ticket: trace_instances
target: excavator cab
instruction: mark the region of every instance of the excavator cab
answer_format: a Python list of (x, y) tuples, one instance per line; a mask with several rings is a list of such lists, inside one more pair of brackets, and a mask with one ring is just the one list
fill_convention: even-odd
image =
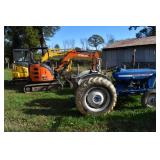
[(12, 75), (12, 80), (24, 80), (28, 79), (29, 75), (28, 66), (30, 62), (30, 57), (29, 50), (27, 49), (13, 49), (13, 60)]

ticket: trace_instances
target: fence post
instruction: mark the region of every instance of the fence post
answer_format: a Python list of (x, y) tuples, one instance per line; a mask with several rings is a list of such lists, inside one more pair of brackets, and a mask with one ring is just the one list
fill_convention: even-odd
[(77, 63), (77, 75), (79, 75), (79, 63)]
[(5, 57), (5, 62), (7, 65), (8, 70), (10, 68), (9, 65), (9, 58), (7, 57)]

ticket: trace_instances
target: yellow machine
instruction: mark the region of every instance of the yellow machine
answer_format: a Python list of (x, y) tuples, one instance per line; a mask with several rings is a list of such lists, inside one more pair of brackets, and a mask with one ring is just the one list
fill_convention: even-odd
[(29, 77), (28, 66), (30, 58), (29, 55), (29, 50), (27, 49), (14, 49), (13, 52), (13, 60), (12, 75), (12, 80), (23, 80), (28, 78)]
[(28, 78), (28, 67), (23, 66), (15, 64), (13, 64), (12, 73), (12, 78), (15, 79), (24, 79)]
[[(15, 80), (26, 80), (30, 77), (29, 76), (28, 66), (33, 59), (36, 61), (40, 61), (42, 63), (47, 62), (49, 60), (54, 59), (54, 57), (59, 57), (64, 56), (67, 52), (63, 50), (57, 49), (47, 49), (46, 47), (44, 54), (41, 53), (41, 48), (34, 48), (30, 49), (14, 49), (13, 52), (13, 61), (14, 61), (12, 69), (12, 79)], [(71, 70), (71, 65), (69, 65), (68, 68), (68, 70)]]
[(41, 59), (41, 63), (43, 63), (49, 60), (54, 58), (55, 57), (63, 56), (67, 53), (63, 50), (59, 49), (49, 49), (42, 55)]

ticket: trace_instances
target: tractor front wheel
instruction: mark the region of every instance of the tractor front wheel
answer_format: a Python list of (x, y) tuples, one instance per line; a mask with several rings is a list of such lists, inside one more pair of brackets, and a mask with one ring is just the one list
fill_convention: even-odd
[(150, 90), (144, 93), (141, 100), (142, 106), (146, 107), (150, 107), (151, 108), (156, 107), (156, 90), (154, 89), (152, 90)]
[(111, 111), (112, 111), (116, 104), (117, 98), (116, 90), (114, 86), (108, 79), (101, 77), (92, 77), (82, 82), (80, 86), (78, 88), (76, 92), (76, 105), (79, 111), (83, 114), (95, 114), (93, 115), (101, 114), (105, 114), (110, 112)]

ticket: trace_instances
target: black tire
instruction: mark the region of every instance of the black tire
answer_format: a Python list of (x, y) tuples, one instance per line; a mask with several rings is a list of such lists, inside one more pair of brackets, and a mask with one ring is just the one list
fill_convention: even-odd
[(142, 106), (145, 107), (153, 108), (156, 107), (156, 90), (154, 89), (152, 90), (150, 90), (146, 92), (142, 95), (141, 102)]
[(101, 77), (93, 77), (91, 78), (90, 78), (81, 83), (76, 92), (76, 104), (77, 108), (81, 113), (85, 115), (88, 114), (92, 114), (96, 115), (101, 114), (106, 114), (113, 110), (113, 109), (115, 106), (117, 101), (117, 97), (116, 90), (114, 86), (110, 81), (105, 78)]
[(28, 93), (32, 92), (32, 88), (30, 87), (24, 87), (24, 93)]

